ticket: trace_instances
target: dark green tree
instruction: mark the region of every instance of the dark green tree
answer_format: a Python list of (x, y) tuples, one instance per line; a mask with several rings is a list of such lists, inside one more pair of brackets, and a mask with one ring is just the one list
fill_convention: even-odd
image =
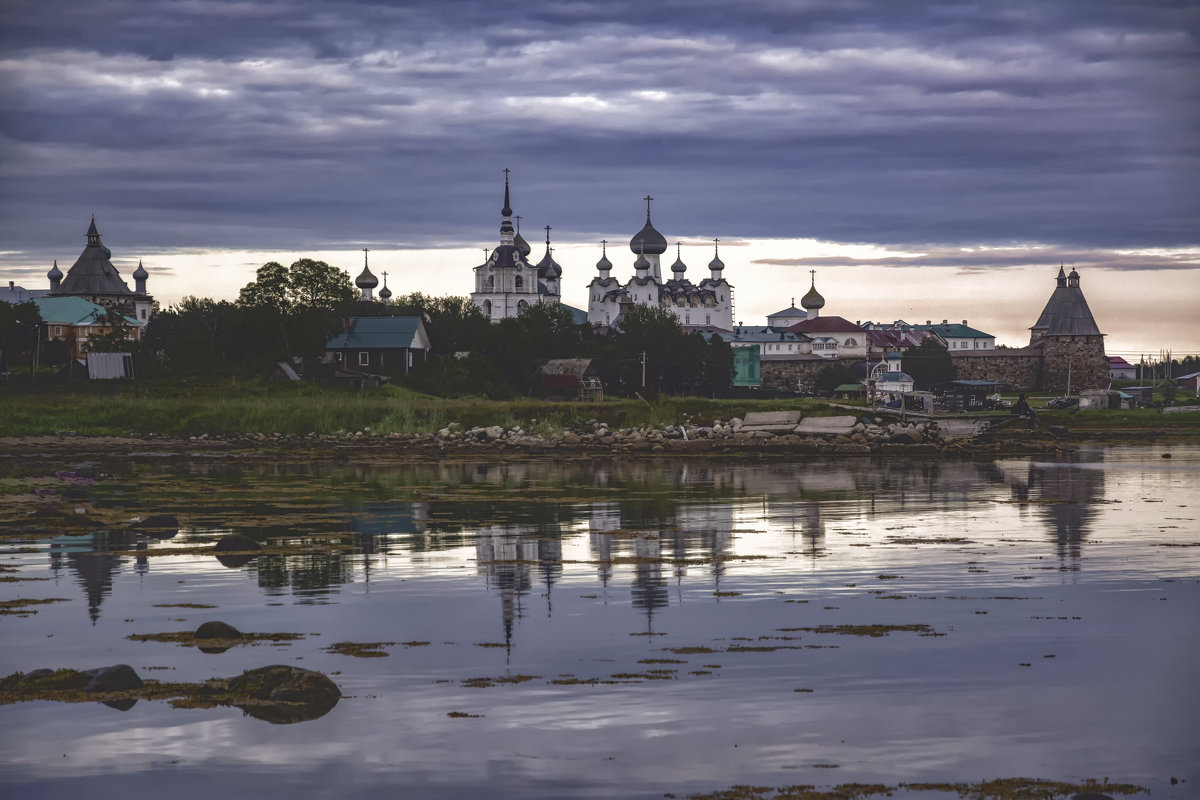
[(14, 304), (0, 302), (0, 372), (15, 369), (18, 364), (30, 364), (31, 370), (35, 370), (42, 319), (36, 304), (29, 302)]
[(95, 325), (104, 327), (106, 331), (89, 335), (84, 346), (84, 351), (89, 353), (112, 352), (132, 352), (138, 349), (137, 343), (134, 339), (134, 325), (121, 314), (113, 310), (108, 309), (103, 319), (97, 320)]
[(832, 363), (825, 366), (819, 371), (814, 379), (813, 384), (817, 392), (823, 395), (831, 395), (839, 384), (856, 383), (860, 380), (851, 368), (840, 363)]
[(902, 370), (914, 379), (914, 388), (921, 390), (928, 390), (955, 380), (956, 371), (948, 349), (933, 336), (929, 336), (918, 345), (905, 352), (902, 358)]

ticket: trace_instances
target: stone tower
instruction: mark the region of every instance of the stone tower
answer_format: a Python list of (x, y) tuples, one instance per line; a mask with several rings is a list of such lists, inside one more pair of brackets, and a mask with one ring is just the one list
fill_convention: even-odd
[(1068, 276), (1060, 265), (1055, 289), (1037, 321), (1031, 328), (1030, 347), (1041, 349), (1041, 363), (1040, 388), (1052, 391), (1064, 391), (1069, 387), (1073, 392), (1084, 388), (1106, 388), (1109, 384), (1107, 357), (1104, 348), (1104, 335), (1099, 330), (1080, 287), (1080, 277), (1074, 268)]

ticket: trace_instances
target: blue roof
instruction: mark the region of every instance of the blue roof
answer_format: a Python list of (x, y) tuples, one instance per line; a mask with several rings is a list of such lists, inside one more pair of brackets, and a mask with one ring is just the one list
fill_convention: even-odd
[[(36, 305), (43, 322), (70, 325), (82, 325), (103, 324), (108, 311), (105, 307), (79, 297), (70, 296), (44, 297), (35, 298), (31, 301)], [(137, 321), (120, 314), (126, 325), (138, 325)]]
[(951, 382), (956, 385), (971, 387), (987, 387), (999, 386), (1003, 385), (999, 382), (973, 379), (969, 380), (963, 379), (965, 380), (955, 380)]
[(931, 331), (943, 338), (995, 338), (990, 334), (986, 333), (962, 324), (953, 323), (945, 324), (913, 325), (911, 329)]
[(413, 344), (419, 330), (423, 332), (421, 317), (411, 316), (399, 317), (351, 317), (344, 320), (344, 329), (335, 335), (328, 337), (326, 347), (331, 350), (344, 349), (387, 349), (425, 347), (424, 343)]
[(560, 307), (567, 310), (571, 313), (573, 324), (580, 325), (585, 325), (588, 321), (588, 315), (586, 311), (573, 307), (563, 303), (560, 303)]
[(807, 340), (805, 336), (801, 334), (788, 333), (783, 330), (764, 326), (760, 327), (738, 326), (731, 332), (721, 334), (721, 338), (730, 343), (739, 342), (758, 342), (762, 343), (775, 342), (802, 342)]
[(891, 371), (893, 372), (884, 372), (877, 380), (877, 382), (887, 382), (891, 383), (910, 382), (914, 382), (914, 380), (908, 373)]

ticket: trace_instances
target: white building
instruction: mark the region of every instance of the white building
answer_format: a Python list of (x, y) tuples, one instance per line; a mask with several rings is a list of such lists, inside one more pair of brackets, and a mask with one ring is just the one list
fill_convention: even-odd
[(492, 250), (485, 263), (475, 267), (475, 291), (471, 293), (471, 301), (492, 322), (517, 316), (530, 305), (540, 302), (558, 304), (560, 300), (560, 282), (562, 270), (552, 257), (547, 226), (547, 251), (545, 257), (534, 267), (528, 261), (530, 247), (513, 227), (508, 176), (506, 169), (504, 202), (499, 246)]
[(650, 219), (650, 197), (647, 197), (647, 216), (645, 226), (631, 239), (630, 249), (637, 257), (634, 263), (635, 275), (623, 284), (610, 274), (613, 266), (607, 258), (605, 240), (601, 260), (596, 264), (599, 275), (589, 283), (588, 322), (594, 326), (607, 326), (615, 323), (625, 304), (654, 305), (671, 311), (682, 326), (710, 328), (728, 331), (733, 329), (733, 287), (723, 277), (724, 264), (720, 259), (714, 239), (714, 258), (708, 263), (709, 275), (695, 284), (687, 276), (687, 266), (682, 260), (681, 245), (677, 244), (677, 257), (671, 268), (671, 279), (663, 280), (660, 260), (668, 246), (665, 237), (654, 228)]

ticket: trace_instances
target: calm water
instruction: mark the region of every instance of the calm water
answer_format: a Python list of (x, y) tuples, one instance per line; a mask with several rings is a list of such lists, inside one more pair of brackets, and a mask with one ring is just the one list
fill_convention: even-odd
[[(287, 792), (299, 797), (646, 797), (716, 791), (737, 784), (963, 781), (1019, 776), (1075, 781), (1091, 777), (1144, 784), (1156, 798), (1200, 797), (1200, 525), (1199, 447), (1090, 449), (1073, 458), (960, 463), (820, 459), (725, 465), (694, 461), (594, 461), (416, 466), (186, 462), (146, 457), (110, 463), (0, 464), (0, 477), (57, 489), (53, 501), (112, 519), (167, 512), (181, 518), (179, 534), (162, 541), (119, 530), (2, 540), (0, 558), (20, 580), (0, 583), (0, 599), (60, 597), (28, 617), (0, 616), (0, 675), (43, 667), (87, 668), (123, 662), (160, 681), (196, 681), (278, 662), (330, 673), (346, 696), (320, 720), (272, 726), (232, 708), (193, 710), (143, 700), (125, 713), (99, 704), (21, 703), (0, 708), (0, 793), (10, 797), (127, 797), (130, 791), (168, 792), (173, 800)], [(213, 618), (247, 631), (306, 633), (293, 643), (235, 647), (217, 656), (166, 643), (129, 641), (129, 634), (189, 630)], [(317, 550), (222, 563), (211, 555), (154, 553), (210, 541), (230, 531)], [(387, 657), (358, 658), (325, 650), (338, 641), (383, 642)], [(927, 626), (872, 638), (821, 626), (865, 626)], [(54, 479), (53, 471), (77, 469), (99, 480)], [(181, 603), (212, 604), (212, 610), (161, 606)]]

